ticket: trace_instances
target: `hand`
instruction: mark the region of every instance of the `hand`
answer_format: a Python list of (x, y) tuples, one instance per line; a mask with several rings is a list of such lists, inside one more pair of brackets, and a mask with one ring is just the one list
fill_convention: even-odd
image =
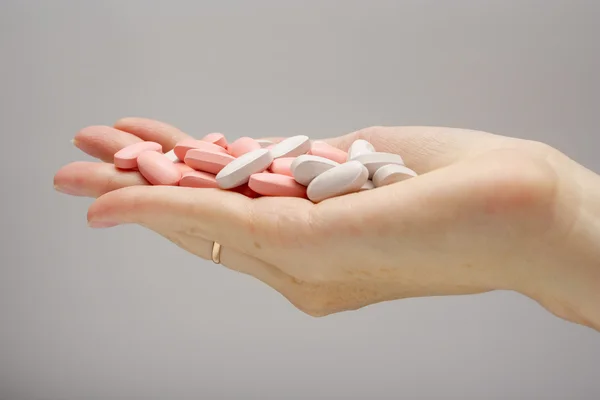
[[(139, 173), (118, 171), (111, 163), (114, 152), (136, 141), (150, 140), (162, 143), (164, 152), (189, 135), (165, 123), (139, 118), (125, 118), (112, 127), (88, 127), (75, 136), (76, 146), (104, 163), (75, 162), (64, 167), (55, 176), (56, 189), (74, 195), (99, 197), (88, 211), (88, 221), (94, 228), (133, 223), (145, 226), (204, 259), (210, 259), (213, 240), (222, 245), (221, 261), (224, 266), (253, 276), (280, 292), (297, 308), (316, 317), (386, 301), (410, 297), (480, 293), (498, 289), (514, 290), (529, 296), (560, 317), (598, 329), (600, 321), (598, 285), (600, 270), (598, 253), (582, 245), (582, 238), (592, 242), (598, 232), (588, 229), (600, 220), (599, 196), (582, 194), (582, 181), (598, 186), (598, 177), (547, 145), (482, 132), (445, 128), (413, 127), (400, 128), (372, 127), (325, 141), (344, 150), (356, 139), (367, 139), (379, 151), (399, 153), (419, 177), (378, 189), (330, 199), (316, 205), (304, 199), (264, 197), (252, 200), (240, 194), (214, 189), (150, 186)], [(584, 207), (593, 218), (583, 221), (581, 211)], [(570, 284), (561, 286), (558, 282), (567, 276)]]

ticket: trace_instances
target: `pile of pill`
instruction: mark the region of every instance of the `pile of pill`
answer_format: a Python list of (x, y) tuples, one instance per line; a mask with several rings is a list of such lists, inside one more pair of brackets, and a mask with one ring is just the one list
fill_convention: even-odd
[(122, 149), (114, 155), (114, 164), (117, 168), (127, 170), (138, 170), (150, 184), (202, 188), (217, 188), (236, 191), (250, 197), (269, 196), (299, 197), (306, 198), (315, 203), (335, 197), (392, 184), (416, 176), (415, 172), (405, 166), (400, 155), (376, 151), (368, 141), (360, 139), (353, 142), (347, 153), (322, 141), (312, 141), (309, 137), (302, 135), (287, 138), (278, 143), (244, 137), (229, 143), (222, 133), (211, 133), (200, 139), (188, 139), (178, 142), (171, 151), (164, 153), (160, 143), (147, 141), (133, 144)]

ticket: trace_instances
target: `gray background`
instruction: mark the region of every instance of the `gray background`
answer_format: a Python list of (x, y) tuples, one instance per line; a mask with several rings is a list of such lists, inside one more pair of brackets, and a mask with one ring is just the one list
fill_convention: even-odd
[(299, 312), (273, 291), (253, 279), (197, 259), (154, 234), (134, 226), (95, 231), (86, 227), (86, 209), (92, 201), (54, 193), (51, 179), (58, 168), (71, 161), (87, 158), (69, 143), (74, 134), (86, 125), (111, 124), (122, 116), (142, 116), (168, 121), (195, 135), (221, 130), (230, 137), (305, 134), (316, 138), (344, 133), (372, 125), (440, 125), (471, 128), (545, 141), (599, 172), (598, 148), (600, 3), (592, 0), (404, 1), (84, 1), (0, 0), (0, 130), (3, 144), (1, 214), (3, 236), (0, 275), (0, 399), (177, 399), (181, 398), (266, 399), (432, 399), (596, 399), (600, 397), (600, 334), (556, 318), (525, 297), (503, 292), (464, 297), (409, 299), (315, 320)]

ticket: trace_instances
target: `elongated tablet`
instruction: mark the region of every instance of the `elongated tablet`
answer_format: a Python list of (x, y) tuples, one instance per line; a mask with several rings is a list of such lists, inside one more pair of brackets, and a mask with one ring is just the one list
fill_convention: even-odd
[(225, 136), (221, 133), (209, 133), (200, 140), (202, 140), (219, 146), (223, 148), (227, 148), (228, 143)]
[(402, 165), (392, 164), (388, 164), (378, 169), (373, 176), (373, 182), (375, 187), (379, 187), (388, 185), (402, 181), (417, 176), (416, 172)]
[(304, 135), (298, 135), (291, 137), (287, 138), (280, 142), (276, 144), (270, 149), (274, 160), (283, 157), (293, 157), (302, 155), (308, 153), (311, 147), (311, 143), (309, 137)]
[(271, 164), (273, 160), (273, 156), (270, 150), (266, 149), (260, 149), (247, 153), (232, 161), (228, 164), (217, 174), (216, 179), (221, 189), (231, 189), (239, 186), (248, 183), (250, 176), (253, 174), (265, 171)]
[(310, 200), (316, 203), (333, 197), (340, 196), (356, 192), (358, 192), (368, 179), (369, 172), (363, 164), (357, 161), (350, 161), (339, 165), (324, 172), (311, 181), (307, 189), (307, 195)]
[(369, 142), (363, 139), (358, 139), (353, 142), (350, 147), (347, 154), (347, 160), (349, 161), (362, 154), (375, 152), (374, 146)]
[(229, 154), (236, 158), (251, 151), (253, 151), (262, 148), (260, 144), (254, 139), (249, 137), (242, 137), (227, 145), (227, 150)]
[(115, 167), (122, 169), (133, 169), (137, 168), (137, 159), (140, 154), (146, 151), (153, 151), (158, 152), (162, 154), (162, 146), (158, 143), (150, 141), (143, 141), (145, 142), (140, 142), (127, 146), (115, 153), (114, 158), (114, 163)]
[(194, 149), (199, 149), (211, 151), (218, 152), (226, 153), (227, 151), (222, 147), (212, 143), (206, 141), (194, 139), (185, 139), (175, 144), (173, 151), (179, 160), (184, 160), (186, 155), (189, 150)]
[(184, 173), (178, 185), (184, 187), (203, 188), (218, 188), (214, 173), (212, 174), (200, 171), (192, 171)]
[(326, 158), (313, 155), (300, 155), (290, 164), (290, 169), (293, 176), (297, 182), (305, 186), (308, 186), (312, 180), (324, 172), (341, 164)]
[(176, 167), (172, 161), (167, 158), (164, 154), (154, 151), (144, 151), (137, 158), (138, 169), (141, 175), (145, 178), (153, 185), (161, 185), (174, 186), (178, 185), (182, 175), (181, 171)]
[(393, 164), (400, 165), (404, 165), (404, 161), (399, 155), (391, 153), (377, 152), (372, 152), (370, 153), (364, 153), (360, 154), (352, 159), (361, 163), (368, 169), (369, 173), (369, 179), (372, 179), (376, 171), (380, 168), (386, 165)]
[(291, 171), (291, 164), (297, 159), (294, 157), (281, 157), (283, 158), (274, 159), (272, 163), (269, 168), (270, 172), (278, 174), (286, 175), (292, 177), (293, 175)]
[(323, 157), (329, 159), (338, 163), (342, 163), (346, 161), (348, 157), (348, 153), (329, 144), (325, 142), (321, 141), (314, 141), (308, 154)]
[(290, 197), (306, 197), (306, 187), (296, 182), (293, 177), (275, 173), (258, 173), (250, 176), (248, 184), (249, 188), (260, 195), (267, 196)]
[(220, 172), (224, 167), (235, 160), (235, 158), (229, 154), (217, 151), (213, 151), (200, 149), (191, 149), (186, 154), (184, 161), (186, 164), (196, 170), (216, 174)]

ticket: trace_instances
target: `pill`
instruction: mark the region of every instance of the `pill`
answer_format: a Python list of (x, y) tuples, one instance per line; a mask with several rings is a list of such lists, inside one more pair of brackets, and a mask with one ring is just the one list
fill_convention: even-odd
[(357, 161), (349, 161), (332, 168), (324, 172), (311, 181), (307, 189), (307, 195), (310, 200), (316, 203), (332, 197), (345, 195), (359, 191), (363, 185), (367, 182), (369, 173), (367, 168), (361, 163)]
[(362, 139), (358, 139), (353, 142), (349, 148), (348, 153), (347, 160), (351, 160), (358, 156), (362, 154), (375, 152), (375, 149), (373, 145), (367, 141)]
[(163, 185), (174, 186), (178, 185), (182, 175), (181, 171), (176, 167), (172, 161), (167, 158), (164, 154), (154, 151), (146, 151), (137, 156), (137, 162), (139, 171), (146, 180), (153, 185)]
[(230, 189), (248, 183), (250, 176), (256, 173), (265, 171), (271, 164), (273, 160), (273, 156), (268, 149), (258, 149), (243, 155), (235, 159), (228, 164), (217, 174), (216, 179), (221, 189)]
[(280, 158), (273, 160), (273, 161), (269, 168), (270, 172), (278, 174), (286, 175), (292, 177), (293, 175), (291, 171), (291, 165), (296, 158), (294, 157), (284, 157)]
[(184, 187), (203, 188), (218, 188), (214, 174), (206, 173), (208, 172), (196, 171), (192, 170), (191, 172), (186, 172), (182, 177), (178, 185)]
[(311, 148), (308, 154), (323, 157), (329, 159), (338, 163), (342, 163), (346, 161), (348, 157), (348, 153), (329, 144), (325, 142), (321, 141), (316, 141), (312, 143)]
[(176, 167), (180, 170), (182, 174), (195, 171), (194, 169), (186, 164), (182, 161), (178, 161), (173, 163), (175, 167)]
[(249, 137), (241, 137), (227, 146), (228, 153), (237, 158), (246, 153), (262, 148), (260, 144), (255, 140)]
[(297, 182), (305, 186), (308, 186), (312, 180), (324, 172), (341, 164), (326, 158), (313, 155), (301, 155), (294, 159), (290, 167), (293, 176)]
[(374, 174), (372, 180), (375, 186), (375, 187), (379, 187), (399, 182), (416, 176), (417, 174), (412, 170), (402, 165), (392, 164), (388, 164), (378, 169)]
[(184, 162), (193, 169), (214, 174), (218, 173), (228, 164), (235, 160), (235, 157), (223, 152), (198, 149), (190, 149), (187, 153)]
[(283, 157), (292, 157), (301, 155), (305, 154), (309, 152), (311, 147), (311, 143), (309, 137), (302, 135), (299, 135), (287, 138), (280, 142), (276, 144), (270, 149), (274, 160)]
[(257, 142), (262, 147), (260, 148), (265, 148), (271, 145), (273, 145), (275, 144), (271, 141), (263, 139), (258, 139)]
[(177, 156), (174, 151), (174, 149), (173, 149), (164, 154), (166, 155), (165, 156), (173, 162), (175, 163), (181, 161)]
[(189, 150), (194, 149), (200, 149), (214, 151), (218, 152), (227, 153), (227, 151), (222, 147), (209, 142), (195, 139), (186, 139), (181, 141), (176, 144), (173, 150), (175, 154), (180, 160), (184, 160), (186, 155)]
[(375, 188), (374, 184), (372, 180), (367, 180), (360, 189), (360, 191), (364, 191), (369, 190)]
[(200, 140), (204, 141), (217, 145), (223, 148), (227, 148), (228, 143), (225, 137), (222, 133), (209, 133)]
[(248, 184), (243, 184), (243, 185), (230, 189), (233, 191), (244, 195), (250, 198), (256, 198), (260, 197), (260, 194), (256, 193), (256, 192), (249, 188)]
[(261, 195), (268, 196), (291, 197), (306, 197), (306, 187), (296, 182), (293, 177), (275, 173), (258, 173), (250, 176), (248, 184), (249, 188)]
[(137, 159), (140, 154), (147, 151), (152, 151), (157, 152), (162, 154), (162, 146), (158, 143), (150, 141), (143, 141), (127, 146), (115, 153), (114, 158), (114, 164), (117, 168), (124, 169), (133, 169), (137, 168)]
[(369, 179), (372, 179), (375, 172), (380, 168), (384, 166), (389, 164), (404, 165), (403, 159), (399, 155), (391, 153), (377, 152), (371, 152), (369, 153), (364, 153), (360, 154), (352, 159), (353, 160), (361, 162), (368, 169), (369, 173)]

